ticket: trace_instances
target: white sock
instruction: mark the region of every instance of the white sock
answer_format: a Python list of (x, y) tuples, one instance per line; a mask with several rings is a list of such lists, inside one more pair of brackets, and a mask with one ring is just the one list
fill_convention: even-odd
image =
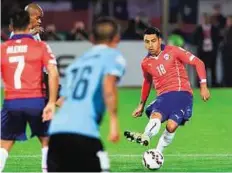
[(47, 161), (48, 147), (44, 147), (41, 149), (42, 155), (42, 163), (41, 161), (42, 170), (43, 172), (47, 172)]
[(156, 118), (153, 119), (151, 118), (148, 123), (146, 127), (145, 128), (144, 134), (149, 136), (150, 138), (154, 136), (159, 132), (161, 125), (161, 123), (160, 119)]
[(176, 132), (172, 133), (169, 132), (165, 129), (161, 137), (160, 138), (157, 146), (156, 149), (162, 153), (165, 147), (166, 147), (171, 143), (174, 138), (175, 134), (175, 133)]
[(2, 148), (0, 148), (0, 171), (1, 173), (4, 169), (6, 161), (8, 157), (8, 151), (6, 149)]

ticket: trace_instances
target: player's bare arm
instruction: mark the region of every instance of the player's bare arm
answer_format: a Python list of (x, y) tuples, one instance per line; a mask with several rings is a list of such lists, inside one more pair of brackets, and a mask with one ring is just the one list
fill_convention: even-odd
[(141, 91), (141, 98), (140, 102), (138, 106), (134, 111), (132, 115), (132, 116), (136, 118), (137, 117), (143, 116), (142, 115), (142, 114), (144, 110), (145, 105), (148, 97), (150, 93), (152, 83), (152, 79), (150, 75), (146, 73), (144, 69), (142, 68), (143, 69), (143, 73), (144, 79)]
[(43, 117), (43, 121), (46, 121), (51, 120), (55, 112), (56, 106), (55, 106), (57, 98), (57, 96), (59, 85), (59, 76), (57, 66), (55, 64), (49, 63), (47, 66), (48, 75), (49, 81), (49, 100), (47, 105), (44, 109)]
[(210, 96), (210, 93), (206, 83), (201, 83), (200, 88), (200, 94), (203, 100), (205, 101), (209, 100)]
[(59, 86), (59, 75), (58, 70), (56, 64), (49, 63), (47, 66), (48, 73), (49, 83), (49, 102), (52, 103), (56, 103), (58, 90)]
[(187, 51), (181, 48), (178, 50), (177, 51), (179, 55), (178, 58), (183, 62), (190, 65), (195, 66), (198, 76), (200, 80), (200, 94), (203, 100), (206, 101), (210, 98), (210, 93), (208, 87), (207, 88), (206, 72), (204, 63), (199, 58)]
[(109, 140), (112, 142), (118, 142), (119, 140), (119, 129), (118, 118), (117, 113), (118, 115), (117, 104), (117, 99), (118, 101), (117, 92), (117, 82), (118, 78), (115, 76), (111, 75), (107, 75), (104, 80), (103, 88), (104, 92), (104, 98), (107, 109), (110, 115), (110, 125)]

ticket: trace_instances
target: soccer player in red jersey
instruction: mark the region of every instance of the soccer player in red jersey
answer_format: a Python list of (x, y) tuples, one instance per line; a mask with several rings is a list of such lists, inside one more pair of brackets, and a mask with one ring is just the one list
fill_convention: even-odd
[[(37, 136), (41, 144), (42, 148), (46, 148), (48, 145), (48, 138), (47, 134), (48, 126), (48, 122), (43, 122), (43, 119), (46, 120), (48, 115), (55, 112), (55, 104), (57, 97), (59, 78), (55, 57), (47, 44), (43, 42), (39, 42), (33, 39), (33, 36), (29, 34), (30, 32), (30, 18), (27, 11), (22, 11), (16, 13), (12, 18), (12, 26), (14, 30), (14, 34), (11, 39), (2, 44), (1, 45), (1, 74), (4, 85), (4, 94), (5, 96), (2, 110), (1, 111), (1, 137), (0, 160), (0, 172), (3, 170), (8, 156), (8, 153), (11, 149), (15, 141), (23, 141), (27, 139), (26, 134), (26, 125), (28, 122), (32, 132), (31, 136)], [(42, 88), (42, 67), (46, 67), (49, 77), (49, 100), (46, 106), (45, 97)]]
[(145, 128), (144, 133), (138, 133), (127, 131), (123, 134), (131, 141), (135, 141), (143, 145), (148, 145), (151, 138), (158, 133), (163, 122), (167, 121), (166, 128), (159, 140), (156, 149), (162, 153), (164, 148), (170, 144), (174, 137), (176, 130), (180, 125), (184, 125), (185, 122), (189, 120), (192, 114), (193, 96), (193, 92), (188, 77), (187, 72), (185, 68), (185, 64), (189, 64), (195, 67), (200, 81), (200, 93), (203, 100), (206, 101), (209, 99), (210, 95), (209, 91), (207, 87), (206, 74), (204, 63), (198, 58), (189, 52), (179, 47), (164, 45), (162, 43), (160, 31), (156, 28), (148, 28), (144, 34), (144, 39), (145, 47), (148, 51), (148, 55), (142, 60), (141, 66), (143, 73), (144, 79), (141, 92), (141, 101), (137, 108), (132, 115), (136, 118), (142, 116), (147, 99), (149, 95), (152, 84), (157, 92), (157, 97), (146, 109), (146, 113), (149, 118), (149, 122)]
[[(30, 34), (32, 34), (34, 39), (38, 41), (41, 41), (40, 34), (45, 30), (41, 27), (42, 21), (43, 16), (44, 18), (44, 13), (42, 8), (41, 7), (41, 6), (36, 3), (31, 3), (27, 5), (24, 10), (28, 12), (30, 16)], [(43, 68), (44, 72), (43, 76), (44, 80), (44, 91), (48, 98), (49, 93), (48, 78), (48, 77), (47, 73)], [(64, 100), (64, 98), (63, 97), (59, 97), (59, 95), (58, 94), (58, 99), (56, 103), (56, 104), (59, 108), (62, 104)], [(14, 32), (11, 32), (10, 39), (14, 34)], [(47, 155), (46, 152), (42, 152), (43, 153), (45, 153), (42, 155)], [(59, 87), (59, 91), (61, 88), (61, 84)], [(12, 25), (11, 23), (10, 28), (12, 28), (11, 25)], [(45, 151), (45, 149), (43, 150)]]

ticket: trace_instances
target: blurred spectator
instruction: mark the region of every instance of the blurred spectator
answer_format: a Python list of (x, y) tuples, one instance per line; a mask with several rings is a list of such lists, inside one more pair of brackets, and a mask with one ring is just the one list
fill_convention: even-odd
[(83, 22), (79, 21), (78, 21), (74, 23), (74, 26), (72, 30), (71, 29), (71, 33), (68, 33), (67, 38), (67, 40), (88, 40), (88, 34), (85, 30), (85, 26)]
[(128, 26), (123, 35), (122, 39), (131, 40), (139, 40), (143, 38), (143, 35), (144, 31), (148, 26), (142, 19), (142, 13), (140, 14), (138, 14), (135, 18), (128, 21)]
[(18, 0), (3, 0), (1, 6), (1, 15), (2, 13), (1, 20), (1, 25), (4, 25), (5, 26), (9, 25), (9, 19), (12, 14), (19, 9), (20, 9), (20, 4), (16, 1)]
[(226, 19), (221, 12), (221, 5), (219, 4), (215, 4), (213, 7), (214, 12), (213, 13), (212, 18), (213, 16), (213, 25), (217, 27), (219, 27), (219, 29), (223, 29), (224, 28), (226, 23)]
[(61, 39), (57, 33), (56, 32), (56, 28), (54, 24), (50, 24), (48, 25), (47, 25), (45, 29), (45, 33), (43, 35), (43, 40), (47, 40), (45, 41), (51, 40), (55, 41), (56, 40), (61, 40)]
[(201, 58), (204, 63), (205, 63), (207, 71), (207, 74), (209, 74), (209, 70), (208, 72), (209, 69), (211, 73), (211, 84), (214, 88), (215, 87), (217, 86), (216, 81), (216, 62), (218, 50), (218, 46), (220, 41), (219, 32), (218, 28), (212, 25), (210, 20), (210, 16), (209, 15), (205, 13), (202, 17), (202, 23), (201, 25), (197, 27), (194, 37), (194, 41), (197, 46), (198, 46), (197, 50), (199, 58)]
[(140, 15), (137, 15), (134, 20), (135, 20), (135, 25), (136, 33), (137, 33), (142, 36), (143, 36), (144, 31), (148, 26), (149, 25), (145, 24), (146, 23), (142, 21), (144, 20), (142, 20)]
[(124, 33), (122, 39), (129, 40), (139, 40), (143, 38), (142, 34), (137, 32), (137, 24), (138, 24), (135, 20), (131, 19), (133, 20), (129, 20), (128, 25), (128, 27)]
[(223, 43), (223, 49), (222, 53), (224, 66), (224, 72), (223, 70), (224, 76), (224, 83), (226, 87), (232, 87), (232, 16), (229, 16), (228, 18), (227, 16), (226, 27)]

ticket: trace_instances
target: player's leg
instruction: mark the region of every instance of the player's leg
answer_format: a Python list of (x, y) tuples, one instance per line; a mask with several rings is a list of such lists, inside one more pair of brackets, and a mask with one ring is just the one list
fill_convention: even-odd
[(8, 154), (13, 146), (14, 145), (14, 141), (12, 140), (0, 140), (1, 145), (0, 152), (0, 171), (1, 173), (4, 169), (6, 163), (7, 157), (8, 159)]
[(145, 128), (144, 133), (146, 135), (150, 138), (154, 136), (159, 132), (161, 125), (162, 118), (162, 114), (159, 112), (153, 112), (150, 116), (150, 118), (148, 123)]
[(178, 127), (178, 123), (170, 119), (169, 119), (167, 123), (166, 128), (163, 133), (159, 140), (159, 141), (156, 148), (158, 150), (162, 153), (165, 147), (166, 147), (171, 144), (174, 138), (176, 130)]
[[(161, 152), (163, 152), (164, 148), (171, 144), (174, 138), (176, 131), (178, 128), (180, 126), (185, 124), (185, 122), (189, 120), (192, 114), (192, 105), (193, 99), (191, 94), (187, 92), (180, 92), (178, 93), (173, 93), (170, 97), (170, 99), (174, 99), (172, 101), (172, 107), (170, 107), (171, 109), (168, 119), (167, 123), (166, 128), (163, 133), (159, 140), (157, 147), (157, 151), (158, 150)], [(173, 101), (176, 100), (175, 102)]]
[(40, 137), (42, 136), (38, 137), (39, 140), (41, 144), (41, 152), (42, 156), (41, 163), (42, 170), (43, 172), (47, 172), (47, 161), (48, 149), (49, 137)]
[(157, 112), (153, 112), (150, 116), (149, 121), (145, 128), (144, 133), (140, 133), (127, 131), (124, 133), (128, 140), (131, 141), (136, 141), (136, 142), (146, 146), (149, 144), (150, 138), (154, 136), (159, 132), (161, 125), (162, 116), (161, 113)]
[(4, 169), (9, 153), (15, 142), (15, 141), (19, 140), (20, 141), (26, 140), (25, 129), (26, 131), (26, 121), (23, 116), (23, 112), (21, 111), (15, 111), (9, 110), (3, 106), (3, 108), (1, 112), (1, 136), (0, 159), (0, 171), (1, 173)]
[(151, 138), (156, 135), (159, 131), (161, 126), (162, 116), (160, 112), (153, 112), (150, 116), (148, 123), (145, 128), (144, 133), (140, 134), (138, 133), (134, 135), (135, 137), (136, 142), (146, 146), (149, 144)]
[[(49, 140), (47, 131), (48, 133), (49, 122), (42, 122), (42, 118), (43, 104), (41, 104), (41, 105), (39, 108), (29, 109), (26, 111), (28, 121), (32, 132), (31, 137), (36, 136), (37, 136), (41, 144), (41, 158), (42, 156), (41, 163), (41, 167), (43, 172), (47, 172), (47, 162), (48, 144), (48, 143)], [(42, 101), (41, 101), (42, 103), (44, 102)]]
[(151, 103), (146, 109), (146, 114), (149, 118), (149, 121), (145, 128), (144, 133), (139, 133), (129, 132), (125, 132), (125, 136), (130, 139), (135, 140), (136, 142), (146, 146), (147, 145), (149, 144), (150, 138), (156, 135), (159, 131), (161, 127), (161, 123), (167, 119), (165, 112), (165, 104), (164, 106), (165, 101), (165, 97), (161, 96), (158, 96), (156, 100)]
[(49, 122), (42, 122), (42, 119), (35, 117), (34, 116), (34, 120), (31, 120), (30, 123), (29, 122), (31, 128), (32, 134), (31, 136), (37, 136), (41, 144), (41, 164), (42, 172), (47, 172), (47, 162), (48, 148), (49, 138), (47, 132), (48, 132)]

